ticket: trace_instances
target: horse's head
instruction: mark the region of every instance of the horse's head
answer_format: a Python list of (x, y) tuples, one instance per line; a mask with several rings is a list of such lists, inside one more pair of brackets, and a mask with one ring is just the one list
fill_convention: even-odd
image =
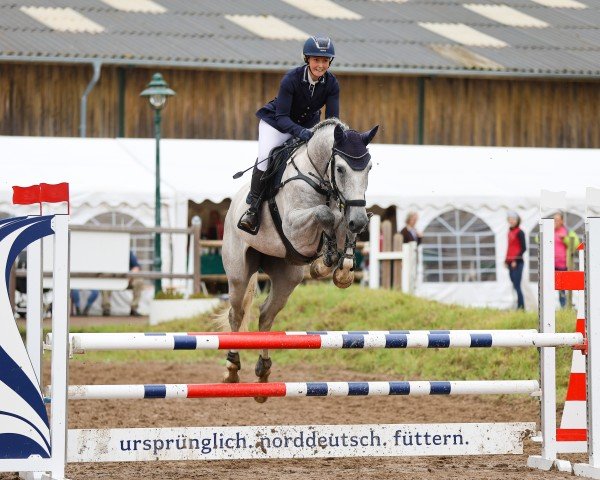
[(368, 185), (368, 174), (372, 166), (367, 146), (377, 133), (378, 125), (369, 131), (361, 133), (353, 130), (344, 130), (340, 125), (336, 125), (334, 131), (334, 139), (330, 172), (332, 185), (337, 195), (345, 213), (348, 229), (353, 233), (359, 233), (366, 227), (368, 220), (366, 209), (365, 193)]

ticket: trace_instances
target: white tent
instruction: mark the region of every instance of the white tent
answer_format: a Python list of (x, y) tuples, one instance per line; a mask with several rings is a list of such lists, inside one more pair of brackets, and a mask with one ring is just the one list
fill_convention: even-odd
[[(445, 301), (476, 305), (507, 307), (513, 303), (511, 286), (502, 265), (506, 248), (506, 211), (515, 210), (521, 215), (523, 230), (527, 233), (537, 226), (540, 189), (567, 191), (568, 211), (583, 215), (585, 186), (600, 182), (599, 150), (589, 149), (547, 149), (387, 145), (375, 144), (370, 147), (373, 162), (367, 198), (369, 206), (397, 207), (400, 222), (407, 211), (415, 210), (420, 213), (419, 229), (423, 229), (441, 213), (454, 209), (461, 209), (475, 214), (489, 226), (496, 238), (496, 281), (470, 283), (419, 283), (417, 294)], [(155, 148), (154, 139), (95, 139), (28, 137), (0, 137), (0, 162), (2, 169), (0, 180), (0, 211), (15, 213), (11, 200), (11, 185), (70, 182), (73, 223), (84, 223), (100, 213), (117, 210), (131, 215), (150, 227), (154, 222), (154, 176)], [(232, 179), (232, 174), (252, 164), (256, 155), (256, 143), (252, 141), (202, 140), (178, 140), (166, 139), (161, 141), (161, 188), (163, 225), (186, 227), (188, 199), (198, 203), (208, 199), (217, 203), (231, 196), (245, 181)], [(167, 259), (166, 269), (182, 271), (186, 264), (184, 242), (182, 238), (173, 242), (173, 259)], [(535, 300), (535, 285), (527, 284), (527, 299), (533, 308)]]

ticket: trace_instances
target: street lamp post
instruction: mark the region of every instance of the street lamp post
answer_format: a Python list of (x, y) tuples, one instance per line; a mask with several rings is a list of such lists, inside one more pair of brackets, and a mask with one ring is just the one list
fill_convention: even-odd
[[(147, 97), (151, 107), (154, 111), (154, 130), (156, 142), (155, 161), (155, 227), (161, 227), (161, 204), (160, 181), (160, 149), (161, 127), (161, 112), (165, 105), (168, 97), (176, 95), (174, 90), (170, 89), (160, 73), (155, 73), (146, 88), (141, 92), (140, 96)], [(161, 233), (155, 233), (154, 254), (154, 260), (153, 264), (155, 272), (161, 272), (162, 268), (161, 245)], [(162, 291), (162, 280), (158, 277), (155, 281), (155, 293)]]

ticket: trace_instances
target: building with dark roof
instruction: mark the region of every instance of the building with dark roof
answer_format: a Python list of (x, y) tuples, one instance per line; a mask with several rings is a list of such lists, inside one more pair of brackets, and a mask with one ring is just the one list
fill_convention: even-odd
[(0, 0), (0, 135), (22, 135), (132, 137), (152, 135), (152, 116), (139, 93), (157, 69), (177, 92), (164, 111), (163, 133), (170, 138), (256, 139), (255, 110), (276, 95), (281, 73), (301, 62), (302, 41), (310, 34), (325, 33), (334, 38), (337, 56), (332, 67), (341, 84), (341, 118), (354, 128), (365, 130), (378, 122), (382, 126), (377, 140), (384, 143), (572, 147), (600, 147), (600, 133), (595, 126), (600, 113), (600, 0), (505, 0), (501, 2), (442, 0), (219, 0)]

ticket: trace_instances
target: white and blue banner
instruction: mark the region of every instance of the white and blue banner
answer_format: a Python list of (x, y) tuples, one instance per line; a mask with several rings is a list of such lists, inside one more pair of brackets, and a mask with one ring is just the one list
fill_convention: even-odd
[(69, 430), (67, 462), (106, 462), (202, 460), (353, 457), (486, 455), (491, 454), (523, 454), (523, 440), (535, 432), (535, 423), (458, 423), (454, 424), (425, 424), (321, 425), (209, 427), (107, 429), (103, 430)]
[(3, 275), (0, 275), (0, 452), (0, 459), (26, 459), (33, 455), (37, 455), (43, 458), (51, 457), (49, 422), (38, 380), (16, 324), (10, 302), (8, 287), (11, 269), (19, 253), (31, 243), (43, 237), (54, 234), (52, 223), (54, 216), (18, 217), (0, 220), (0, 266), (4, 267)]

